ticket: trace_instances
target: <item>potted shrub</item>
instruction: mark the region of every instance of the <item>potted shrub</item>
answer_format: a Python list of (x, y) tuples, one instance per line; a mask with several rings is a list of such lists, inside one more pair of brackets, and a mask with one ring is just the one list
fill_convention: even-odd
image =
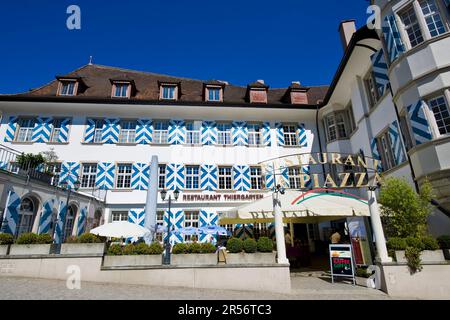
[(162, 265), (162, 258), (163, 246), (158, 242), (153, 242), (150, 246), (144, 243), (134, 244), (128, 244), (124, 246), (117, 244), (113, 244), (108, 248), (106, 257), (104, 257), (103, 266), (110, 267), (146, 266), (155, 266)]
[(192, 242), (194, 243), (187, 244), (181, 243), (175, 244), (172, 250), (171, 264), (177, 266), (199, 266), (216, 265), (218, 262), (218, 258), (216, 252), (216, 247), (212, 244), (202, 243)]
[(276, 262), (275, 259), (276, 254), (273, 250), (273, 241), (267, 237), (260, 237), (258, 242), (253, 239), (247, 239), (243, 241), (239, 239), (235, 238), (230, 239), (227, 244), (227, 248), (228, 252), (226, 258), (226, 263), (236, 265), (258, 265), (273, 264)]
[(51, 236), (50, 238), (46, 235), (39, 235), (32, 233), (24, 233), (18, 237), (15, 243), (10, 246), (10, 256), (29, 255), (49, 255), (51, 247)]
[(9, 234), (4, 233), (0, 234), (0, 256), (3, 255), (7, 255), (9, 250), (9, 247), (12, 243), (13, 245), (14, 240), (13, 236), (10, 234)]
[(368, 273), (366, 268), (358, 267), (355, 272), (355, 281), (357, 285), (369, 288), (375, 288), (375, 284), (373, 280), (368, 278), (372, 275)]
[(71, 237), (66, 240), (66, 242), (61, 245), (61, 249), (60, 253), (67, 255), (103, 255), (105, 250), (105, 244), (96, 235), (88, 233), (84, 233), (78, 237)]
[(450, 260), (450, 235), (443, 235), (445, 236), (440, 236), (437, 240), (440, 247), (443, 251), (445, 258), (445, 259)]

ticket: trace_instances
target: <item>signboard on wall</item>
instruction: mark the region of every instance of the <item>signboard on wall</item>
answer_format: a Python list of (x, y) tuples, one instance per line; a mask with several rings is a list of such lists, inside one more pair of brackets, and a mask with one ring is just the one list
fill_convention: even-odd
[(343, 277), (352, 278), (355, 285), (354, 263), (352, 249), (352, 245), (342, 244), (332, 244), (329, 246), (330, 256), (330, 264), (332, 280), (334, 284), (334, 277)]

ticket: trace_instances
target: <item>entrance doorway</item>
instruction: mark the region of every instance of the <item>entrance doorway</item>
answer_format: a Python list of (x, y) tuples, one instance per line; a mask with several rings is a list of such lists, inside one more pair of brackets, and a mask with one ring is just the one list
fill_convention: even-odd
[(35, 198), (31, 196), (26, 196), (28, 197), (23, 198), (20, 205), (19, 212), (19, 217), (17, 229), (16, 236), (17, 237), (24, 233), (28, 233), (32, 231), (33, 226), (38, 208), (39, 201)]
[(73, 204), (71, 204), (70, 206), (69, 204), (68, 210), (66, 216), (66, 220), (64, 232), (64, 241), (69, 237), (71, 237), (73, 233), (75, 219), (77, 212), (77, 206)]

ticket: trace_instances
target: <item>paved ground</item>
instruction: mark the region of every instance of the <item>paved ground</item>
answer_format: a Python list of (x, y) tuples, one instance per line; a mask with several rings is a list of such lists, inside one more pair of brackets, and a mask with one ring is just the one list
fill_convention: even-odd
[(20, 299), (35, 300), (62, 299), (91, 300), (100, 298), (111, 300), (144, 299), (149, 300), (195, 300), (199, 299), (210, 300), (246, 300), (250, 299), (267, 300), (325, 300), (329, 299), (338, 300), (353, 300), (357, 299), (370, 300), (390, 299), (390, 297), (380, 291), (365, 288), (345, 283), (339, 283), (331, 284), (329, 278), (320, 272), (312, 272), (292, 275), (292, 292), (288, 294), (278, 294), (272, 293), (217, 290), (151, 287), (143, 286), (108, 284), (82, 283), (80, 290), (68, 290), (64, 281), (20, 278), (0, 278), (0, 300)]

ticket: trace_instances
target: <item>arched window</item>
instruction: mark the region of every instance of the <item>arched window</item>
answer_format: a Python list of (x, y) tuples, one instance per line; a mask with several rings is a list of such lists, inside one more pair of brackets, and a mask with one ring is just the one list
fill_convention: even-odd
[(74, 225), (76, 215), (77, 211), (77, 207), (74, 205), (70, 205), (67, 212), (66, 216), (66, 220), (64, 232), (64, 240), (68, 239), (67, 238), (72, 236)]
[(24, 233), (28, 233), (32, 231), (32, 230), (37, 209), (36, 201), (30, 197), (25, 197), (27, 198), (22, 199), (19, 212), (19, 221), (16, 235), (19, 236)]

